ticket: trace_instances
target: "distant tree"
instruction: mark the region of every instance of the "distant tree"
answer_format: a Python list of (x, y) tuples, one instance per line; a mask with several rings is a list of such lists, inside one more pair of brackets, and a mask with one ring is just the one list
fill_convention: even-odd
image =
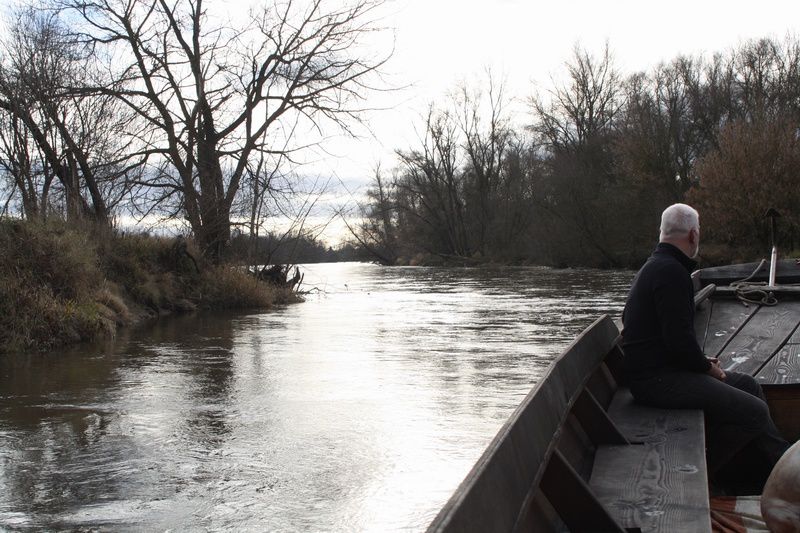
[(786, 242), (793, 248), (800, 240), (800, 212), (797, 208), (800, 203), (800, 141), (797, 136), (799, 122), (784, 119), (777, 121), (736, 121), (724, 126), (719, 138), (719, 148), (710, 152), (699, 161), (696, 170), (700, 180), (698, 186), (689, 191), (688, 200), (696, 205), (700, 212), (703, 231), (711, 240), (732, 246), (765, 250), (769, 248), (767, 224), (763, 217), (768, 208), (775, 207), (782, 215), (779, 226)]
[(505, 108), (508, 103), (504, 94), (504, 86), (495, 79), (491, 71), (487, 71), (486, 94), (479, 90), (471, 90), (465, 85), (461, 86), (455, 98), (454, 104), (459, 110), (459, 120), (463, 138), (463, 150), (465, 154), (464, 174), (464, 198), (467, 208), (467, 217), (469, 230), (473, 243), (472, 248), (483, 255), (488, 254), (496, 221), (499, 195), (504, 179), (504, 159), (514, 136)]
[(358, 222), (348, 221), (348, 217), (344, 213), (340, 214), (355, 243), (365, 252), (375, 260), (386, 265), (396, 264), (399, 254), (399, 245), (397, 237), (397, 209), (395, 204), (396, 198), (395, 190), (396, 184), (383, 176), (380, 165), (377, 165), (372, 184), (366, 191), (367, 200), (365, 205), (358, 206)]
[(572, 60), (566, 64), (569, 84), (550, 90), (548, 98), (536, 97), (531, 100), (536, 121), (532, 127), (543, 139), (554, 152), (566, 151), (574, 152), (588, 145), (595, 138), (608, 130), (612, 125), (621, 105), (622, 88), (620, 76), (614, 67), (611, 53), (607, 43), (601, 56), (597, 59), (578, 46), (574, 47)]
[(615, 68), (607, 45), (602, 55), (597, 59), (576, 46), (571, 63), (567, 63), (568, 83), (551, 91), (548, 98), (539, 96), (531, 100), (534, 118), (531, 130), (548, 153), (548, 183), (541, 184), (546, 191), (542, 196), (545, 200), (539, 206), (559, 221), (557, 243), (567, 253), (585, 254), (587, 248), (601, 255), (603, 264), (616, 267), (621, 262), (617, 248), (625, 244), (615, 231), (623, 227), (616, 218), (623, 203), (616, 190), (613, 152), (612, 148), (616, 121), (623, 102), (623, 84)]
[(416, 241), (417, 245), (430, 253), (461, 256), (470, 256), (472, 251), (467, 227), (466, 208), (463, 193), (463, 176), (461, 170), (460, 138), (458, 122), (449, 110), (440, 111), (431, 105), (425, 120), (423, 137), (419, 146), (410, 150), (400, 150), (396, 152), (400, 165), (395, 185), (396, 189), (396, 206), (400, 223), (412, 236), (408, 241)]

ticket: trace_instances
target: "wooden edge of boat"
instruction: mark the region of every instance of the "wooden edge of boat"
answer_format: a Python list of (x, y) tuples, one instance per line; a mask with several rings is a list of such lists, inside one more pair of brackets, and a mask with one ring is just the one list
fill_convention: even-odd
[[(618, 344), (620, 331), (607, 315), (601, 316), (561, 353), (497, 434), (461, 484), (430, 525), (428, 532), (595, 531), (624, 531), (643, 526), (652, 531), (710, 531), (710, 514), (705, 461), (702, 411), (653, 409), (637, 405), (626, 388), (620, 386), (622, 354)], [(652, 479), (660, 480), (657, 492), (652, 492)]]
[(569, 345), (553, 363), (502, 427), (450, 499), (441, 510), (429, 528), (428, 532), (461, 531), (511, 531), (518, 520), (520, 511), (533, 496), (530, 492), (538, 486), (555, 448), (555, 438), (591, 374), (607, 353), (601, 347), (610, 345), (619, 333), (608, 315), (603, 315)]

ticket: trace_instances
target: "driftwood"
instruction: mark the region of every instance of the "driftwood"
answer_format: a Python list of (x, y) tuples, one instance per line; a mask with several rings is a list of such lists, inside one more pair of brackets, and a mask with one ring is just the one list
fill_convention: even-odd
[(295, 266), (293, 276), (289, 279), (289, 274), (292, 268), (291, 265), (274, 265), (270, 266), (265, 266), (260, 270), (255, 273), (256, 277), (260, 280), (280, 288), (285, 288), (291, 290), (295, 290), (302, 282), (304, 276), (300, 273), (299, 268)]

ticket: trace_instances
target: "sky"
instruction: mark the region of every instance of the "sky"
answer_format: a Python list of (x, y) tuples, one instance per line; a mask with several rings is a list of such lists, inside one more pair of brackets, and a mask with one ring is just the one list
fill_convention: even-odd
[(747, 40), (768, 36), (781, 38), (800, 29), (800, 1), (740, 1), (676, 0), (656, 3), (644, 0), (566, 0), (547, 2), (527, 0), (394, 0), (388, 4), (385, 24), (395, 36), (395, 52), (386, 67), (388, 82), (408, 87), (374, 97), (378, 107), (391, 107), (371, 113), (367, 119), (376, 138), (363, 138), (352, 144), (335, 142), (330, 146), (336, 156), (324, 162), (346, 181), (369, 179), (378, 160), (389, 167), (393, 149), (409, 147), (417, 139), (414, 124), (429, 103), (443, 98), (460, 83), (475, 84), (484, 79), (486, 68), (505, 79), (506, 94), (517, 99), (516, 114), (528, 113), (523, 102), (535, 93), (548, 91), (561, 76), (576, 44), (598, 56), (607, 41), (616, 66), (623, 75), (649, 69), (680, 54), (690, 55), (723, 52)]
[[(396, 165), (393, 150), (413, 147), (419, 138), (416, 129), (428, 104), (442, 100), (461, 83), (474, 87), (484, 80), (488, 68), (505, 83), (506, 95), (514, 99), (510, 109), (514, 122), (521, 125), (531, 121), (526, 99), (538, 92), (547, 93), (562, 74), (576, 44), (597, 56), (607, 42), (622, 76), (649, 69), (680, 54), (695, 55), (723, 52), (748, 40), (768, 36), (783, 38), (788, 33), (800, 35), (800, 1), (682, 0), (655, 2), (644, 0), (482, 0), (386, 0), (379, 23), (387, 30), (373, 37), (375, 50), (395, 50), (384, 69), (386, 85), (396, 90), (372, 94), (366, 105), (377, 109), (365, 114), (365, 127), (356, 129), (360, 135), (356, 140), (332, 131), (323, 147), (305, 158), (310, 163), (300, 170), (311, 179), (333, 180), (329, 197), (319, 205), (352, 205), (372, 178), (377, 163), (386, 171)], [(334, 222), (325, 236), (332, 241), (340, 240), (343, 224)], [(256, 3), (261, 0), (240, 0), (226, 3), (224, 7)], [(13, 0), (0, 0), (0, 9), (11, 5)]]
[[(800, 33), (800, 1), (741, 1), (677, 0), (657, 2), (642, 0), (566, 0), (545, 2), (529, 0), (391, 0), (382, 23), (389, 28), (384, 38), (394, 42), (394, 52), (385, 69), (388, 83), (403, 88), (372, 97), (379, 110), (369, 113), (366, 120), (373, 135), (365, 133), (358, 139), (333, 138), (325, 146), (327, 153), (311, 166), (312, 172), (332, 176), (340, 186), (340, 203), (358, 199), (380, 163), (385, 171), (396, 165), (392, 151), (412, 147), (419, 138), (415, 128), (429, 103), (441, 100), (460, 83), (475, 86), (485, 79), (487, 68), (504, 80), (506, 95), (514, 99), (511, 106), (512, 119), (519, 124), (531, 123), (526, 101), (530, 96), (551, 90), (563, 74), (576, 45), (598, 56), (607, 42), (621, 75), (648, 70), (679, 55), (707, 55), (726, 51), (746, 41), (769, 36), (779, 38)], [(325, 236), (335, 241), (339, 239), (341, 224), (333, 223)]]

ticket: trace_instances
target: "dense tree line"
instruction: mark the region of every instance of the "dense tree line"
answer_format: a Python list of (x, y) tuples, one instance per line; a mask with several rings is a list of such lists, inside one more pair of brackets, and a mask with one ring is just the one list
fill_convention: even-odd
[(243, 264), (268, 264), (291, 265), (312, 263), (352, 261), (369, 261), (373, 259), (368, 253), (351, 244), (344, 244), (334, 247), (311, 235), (306, 234), (269, 232), (265, 235), (260, 235), (253, 241), (250, 236), (243, 233), (234, 232), (229, 249), (225, 252), (228, 258)]
[(297, 131), (329, 131), (330, 126), (347, 128), (360, 118), (360, 107), (386, 57), (365, 45), (364, 37), (377, 29), (379, 0), (357, 0), (347, 3), (320, 0), (268, 2), (253, 5), (246, 20), (232, 21), (223, 4), (183, 0), (47, 0), (19, 9), (0, 42), (0, 213), (16, 212), (31, 220), (53, 215), (108, 226), (124, 211), (185, 220), (204, 254), (212, 260), (222, 258), (234, 225), (248, 219), (251, 232), (262, 225), (274, 203), (296, 192), (290, 166), (313, 139)]
[(755, 40), (710, 58), (680, 57), (645, 72), (624, 77), (616, 70), (608, 48), (596, 57), (577, 47), (567, 64), (566, 83), (529, 100), (530, 122), (527, 128), (511, 128), (504, 91), (491, 76), (483, 93), (461, 88), (448, 102), (431, 107), (424, 120), (419, 144), (397, 152), (398, 164), (388, 176), (379, 170), (367, 195), (360, 223), (351, 225), (356, 241), (384, 263), (447, 258), (534, 262), (561, 265), (635, 266), (646, 256), (655, 241), (660, 213), (667, 205), (685, 200), (700, 209), (704, 240), (701, 252), (710, 262), (743, 258), (767, 251), (768, 224), (762, 217), (769, 206), (782, 213), (779, 229), (780, 245), (793, 250), (798, 244), (800, 217), (800, 44), (795, 38)]

